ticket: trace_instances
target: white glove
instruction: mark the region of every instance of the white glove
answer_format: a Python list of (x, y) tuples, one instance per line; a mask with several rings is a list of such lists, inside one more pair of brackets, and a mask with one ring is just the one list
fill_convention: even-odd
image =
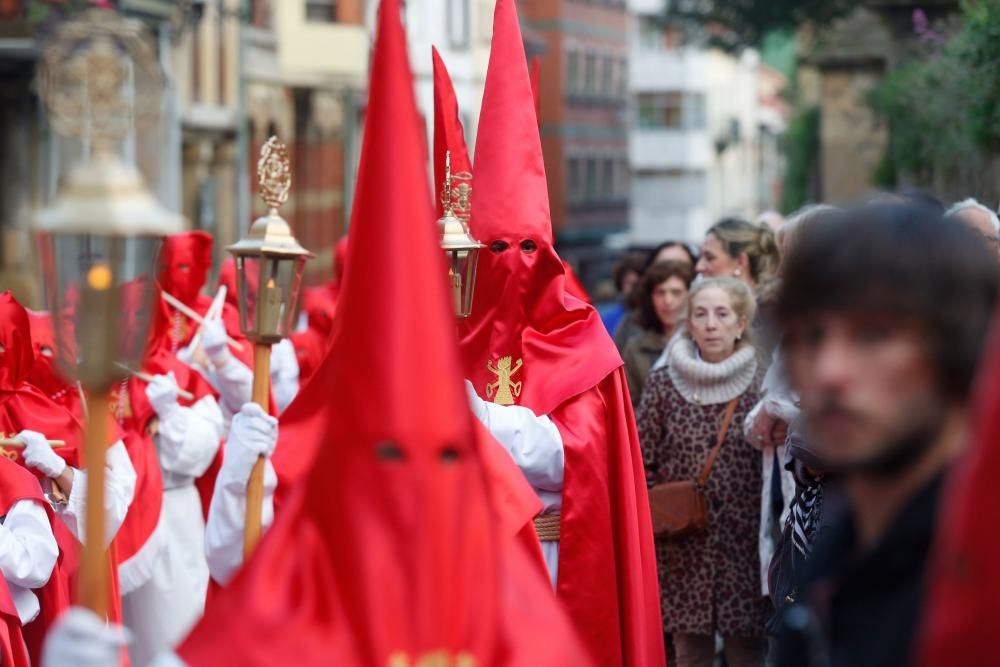
[(24, 462), (27, 466), (40, 471), (48, 478), (57, 478), (64, 472), (67, 464), (62, 458), (55, 453), (43, 434), (28, 430), (23, 430), (14, 437), (26, 444), (23, 453)]
[(245, 485), (249, 479), (252, 468), (260, 456), (271, 457), (277, 444), (278, 430), (278, 420), (265, 412), (261, 407), (254, 403), (245, 403), (238, 414), (234, 416), (225, 450), (223, 468), (227, 482), (234, 482)]
[(466, 379), (465, 385), (470, 407), (473, 413), (483, 424), (488, 426), (488, 410), (485, 401), (480, 398), (473, 385), (470, 381)]
[(179, 407), (177, 402), (178, 394), (178, 387), (172, 371), (165, 375), (157, 375), (148, 384), (145, 390), (146, 395), (154, 411), (162, 419)]
[(231, 357), (231, 354), (228, 348), (228, 342), (227, 333), (221, 320), (219, 319), (207, 320), (203, 326), (201, 343), (204, 350), (209, 359), (215, 367), (221, 367), (228, 363)]
[(123, 649), (131, 638), (128, 629), (118, 625), (107, 625), (92, 612), (82, 607), (72, 607), (57, 620), (45, 640), (41, 667), (116, 667), (119, 663)]

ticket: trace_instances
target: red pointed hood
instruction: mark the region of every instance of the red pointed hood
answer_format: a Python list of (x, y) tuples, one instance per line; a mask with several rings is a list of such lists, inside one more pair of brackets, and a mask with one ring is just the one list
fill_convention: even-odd
[[(25, 429), (37, 430), (50, 438), (67, 440), (67, 446), (56, 451), (72, 465), (78, 465), (78, 446), (82, 438), (82, 427), (69, 411), (56, 403), (38, 389), (28, 384), (27, 379), (34, 364), (34, 359), (28, 314), (24, 308), (8, 291), (0, 295), (0, 375), (0, 435), (11, 436)], [(20, 450), (12, 450), (16, 460), (20, 460)]]
[(455, 348), (454, 320), (446, 288), (446, 268), (439, 244), (426, 174), (425, 149), (397, 0), (384, 0), (379, 14), (368, 109), (347, 268), (332, 347), (316, 374), (287, 412), (320, 412), (322, 425), (311, 434), (323, 440), (308, 476), (286, 504), (244, 571), (228, 587), (179, 653), (189, 665), (236, 663), (250, 665), (417, 665), (437, 659), (443, 664), (498, 665), (503, 654), (497, 640), (505, 618), (498, 613), (498, 547)]
[(28, 383), (37, 388), (61, 405), (68, 408), (77, 418), (82, 418), (82, 412), (75, 412), (81, 410), (76, 387), (69, 384), (57, 373), (57, 355), (59, 351), (55, 338), (53, 318), (50, 313), (42, 311), (27, 311), (30, 325), (30, 333), (34, 358), (34, 363), (27, 379)]
[(458, 103), (451, 78), (445, 65), (436, 48), (432, 46), (432, 53), (434, 77), (434, 181), (436, 185), (434, 196), (437, 206), (438, 218), (445, 213), (441, 195), (443, 191), (446, 165), (446, 155), (450, 150), (451, 174), (472, 173), (472, 166), (459, 113)]
[(205, 285), (212, 262), (211, 258), (213, 239), (209, 233), (202, 231), (191, 231), (167, 236), (164, 240), (160, 254), (160, 263), (159, 282), (162, 289), (187, 305), (193, 306), (201, 289)]
[(12, 391), (25, 382), (34, 364), (34, 358), (28, 316), (26, 311), (8, 291), (0, 295), (0, 392)]
[[(526, 60), (514, 0), (498, 0), (495, 11), (493, 40), (476, 146), (476, 184), (472, 197), (471, 234), (488, 247), (481, 254), (472, 315), (459, 326), (465, 373), (483, 397), (494, 398), (496, 381), (509, 385), (514, 402), (544, 415), (566, 400), (594, 386), (622, 363), (594, 308), (567, 293), (564, 267), (554, 248), (543, 156)], [(514, 373), (496, 372), (499, 362), (507, 356)]]

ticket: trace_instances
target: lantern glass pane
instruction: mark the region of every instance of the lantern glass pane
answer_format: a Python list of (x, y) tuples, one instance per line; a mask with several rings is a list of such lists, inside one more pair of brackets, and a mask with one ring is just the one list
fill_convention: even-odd
[(447, 252), (449, 264), (449, 280), (453, 305), (456, 316), (462, 318), (468, 317), (471, 313), (479, 251), (477, 248), (469, 250), (452, 250)]
[(237, 265), (241, 289), (240, 303), (242, 309), (245, 303), (245, 312), (240, 311), (245, 335), (252, 340), (264, 343), (275, 343), (288, 336), (293, 328), (297, 301), (299, 294), (305, 258), (300, 256), (272, 256), (237, 258)]
[(242, 333), (252, 340), (256, 318), (260, 264), (259, 260), (255, 257), (247, 256), (236, 256), (237, 274), (237, 285), (239, 301), (240, 325)]
[(80, 381), (89, 388), (104, 388), (124, 373), (115, 363), (135, 368), (141, 366), (151, 318), (156, 255), (161, 242), (159, 237), (125, 237), (54, 233), (40, 235), (40, 254), (44, 271), (47, 308), (52, 312), (58, 350), (57, 358), (59, 371), (67, 381)]

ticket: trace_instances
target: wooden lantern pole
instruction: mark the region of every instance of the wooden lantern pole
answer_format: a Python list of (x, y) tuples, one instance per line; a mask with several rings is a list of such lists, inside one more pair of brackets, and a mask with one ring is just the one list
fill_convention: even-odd
[(110, 396), (108, 390), (91, 393), (89, 417), (86, 424), (84, 451), (87, 474), (85, 532), (79, 584), (79, 602), (102, 619), (107, 618), (108, 598), (108, 555), (105, 543), (106, 521), (104, 505), (105, 481), (105, 457), (107, 446)]
[[(267, 215), (255, 221), (244, 238), (226, 249), (236, 257), (240, 281), (240, 307), (243, 333), (254, 342), (254, 363), (252, 401), (268, 413), (270, 405), (270, 377), (271, 345), (284, 338), (297, 295), (284, 293), (276, 283), (278, 262), (294, 262), (297, 275), (294, 285), (298, 285), (303, 261), (312, 255), (295, 240), (287, 222), (278, 214), (278, 208), (287, 200), (291, 182), (290, 162), (287, 149), (276, 137), (272, 137), (262, 146), (257, 171), (261, 197), (270, 209)], [(247, 486), (243, 548), (244, 563), (248, 560), (261, 537), (265, 463), (264, 457), (258, 457), (251, 471)], [(254, 278), (260, 282), (251, 313), (245, 286), (250, 279), (244, 272), (248, 269), (241, 258), (254, 258), (262, 271)], [(263, 269), (265, 262), (274, 266), (266, 277)]]
[[(249, 558), (261, 536), (264, 483), (265, 459), (261, 456), (255, 462), (248, 481), (246, 502), (243, 554), (244, 562)], [(266, 412), (269, 408), (270, 388), (270, 371), (271, 345), (267, 343), (254, 343), (254, 365), (252, 395), (252, 400)]]

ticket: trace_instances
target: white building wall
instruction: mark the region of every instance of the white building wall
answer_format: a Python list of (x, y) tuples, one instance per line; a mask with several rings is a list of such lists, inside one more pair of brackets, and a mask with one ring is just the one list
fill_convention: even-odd
[(431, 52), (432, 45), (437, 48), (449, 71), (454, 87), (470, 153), (473, 154), (492, 34), (492, 15), (496, 0), (421, 0), (406, 3), (405, 16), (411, 65), (416, 83), (417, 104), (425, 122), (429, 150), (433, 143), (433, 64)]

